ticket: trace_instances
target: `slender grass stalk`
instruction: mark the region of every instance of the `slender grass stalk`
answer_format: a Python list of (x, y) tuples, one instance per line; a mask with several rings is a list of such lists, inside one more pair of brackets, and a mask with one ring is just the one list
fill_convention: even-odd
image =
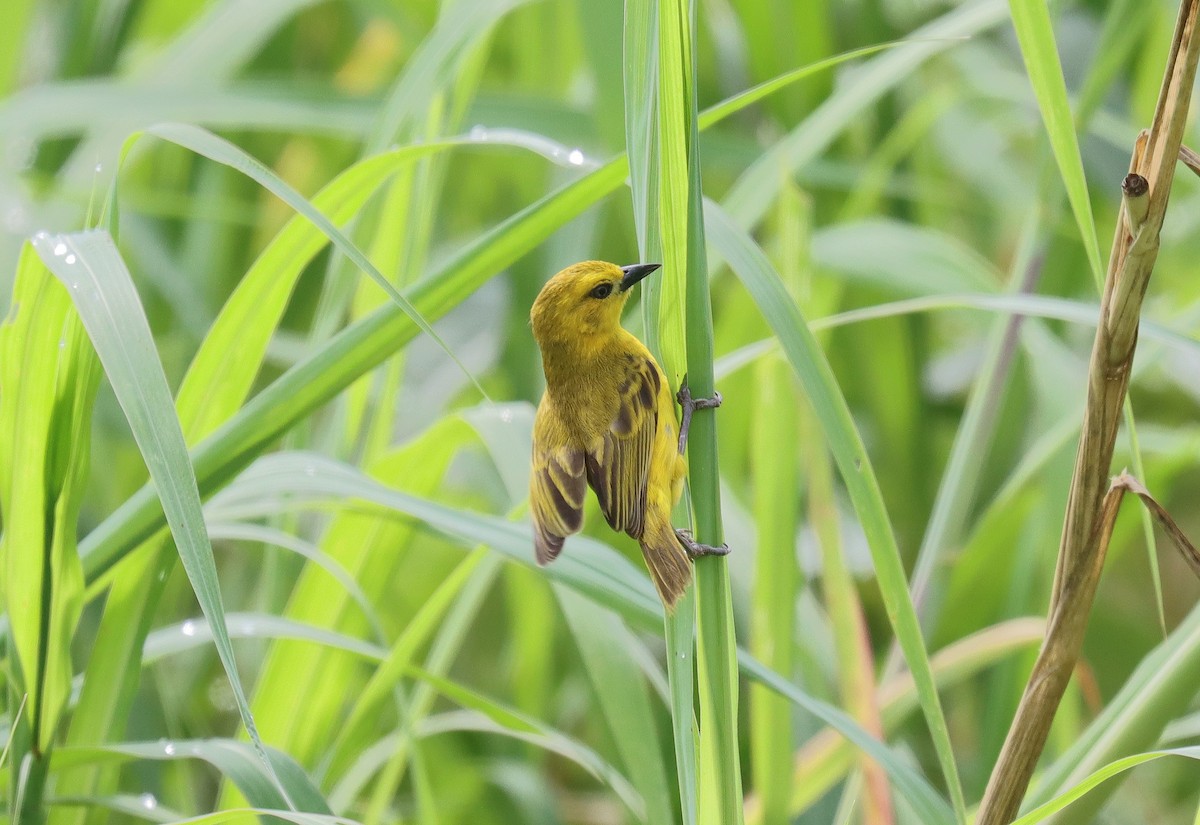
[[(739, 825), (744, 819), (737, 728), (738, 702), (738, 677), (730, 579), (726, 560), (718, 556), (696, 560), (697, 600), (697, 685), (700, 702), (700, 823), (716, 825)], [(664, 14), (660, 25), (680, 24), (684, 49), (684, 77), (683, 124), (687, 140), (687, 230), (686, 234), (685, 345), (688, 383), (694, 398), (712, 397), (714, 391), (712, 321), (705, 242), (698, 136), (698, 115), (695, 85), (694, 18), (695, 7), (680, 0), (664, 0), (664, 6), (673, 6), (675, 14)], [(716, 546), (723, 542), (717, 448), (716, 416), (702, 414), (693, 419), (688, 445), (689, 481), (697, 541)]]
[[(798, 468), (796, 458), (801, 440), (798, 418), (779, 411), (795, 408), (798, 399), (790, 367), (777, 353), (760, 361), (754, 374), (758, 384), (755, 415), (757, 420), (751, 439), (754, 504), (757, 537), (750, 651), (762, 662), (785, 677), (792, 677), (796, 657), (793, 643), (799, 573), (796, 555)], [(750, 737), (753, 785), (761, 801), (762, 825), (787, 825), (790, 821), (788, 809), (792, 780), (790, 766), (793, 743), (793, 716), (790, 703), (763, 685), (750, 687)]]
[(977, 825), (1004, 825), (1015, 817), (1080, 652), (1108, 541), (1099, 526), (1101, 506), (1135, 352), (1141, 305), (1157, 257), (1159, 237), (1174, 176), (1200, 53), (1200, 38), (1196, 37), (1200, 0), (1183, 0), (1151, 129), (1143, 152), (1139, 140), (1124, 187), (1123, 205), (1116, 229), (1089, 372), (1087, 403), (1061, 541), (1045, 640), (981, 804)]

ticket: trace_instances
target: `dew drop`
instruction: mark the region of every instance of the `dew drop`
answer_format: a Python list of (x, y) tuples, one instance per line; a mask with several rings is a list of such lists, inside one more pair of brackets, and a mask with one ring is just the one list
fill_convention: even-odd
[(65, 349), (66, 345), (66, 343), (65, 339), (60, 339), (60, 340), (58, 344), (58, 348), (61, 350)]
[(477, 125), (472, 127), (469, 133), (470, 140), (480, 141), (482, 142), (488, 140), (488, 133), (486, 128), (481, 125)]
[(184, 636), (195, 637), (197, 631), (195, 622), (191, 620), (186, 620), (181, 626), (181, 631)]
[(98, 162), (97, 162), (95, 166), (95, 172), (97, 173), (101, 173), (102, 171), (102, 164)]
[(164, 746), (164, 751), (165, 755), (170, 756), (174, 756), (176, 753), (176, 746), (172, 742), (167, 742)]
[(141, 807), (146, 810), (153, 810), (157, 808), (158, 802), (155, 796), (150, 793), (144, 793), (139, 796), (138, 800)]
[(61, 243), (56, 244), (52, 252), (57, 256), (61, 256), (65, 254), (67, 250), (66, 244), (59, 242)]
[(581, 150), (577, 149), (572, 149), (568, 155), (568, 161), (571, 165), (580, 166), (584, 164), (584, 156)]
[(504, 423), (512, 423), (513, 419), (513, 414), (511, 410), (506, 408), (501, 411), (499, 416), (501, 421)]
[(77, 259), (76, 255), (72, 254), (68, 254), (65, 259), (65, 264), (72, 265), (76, 263)]

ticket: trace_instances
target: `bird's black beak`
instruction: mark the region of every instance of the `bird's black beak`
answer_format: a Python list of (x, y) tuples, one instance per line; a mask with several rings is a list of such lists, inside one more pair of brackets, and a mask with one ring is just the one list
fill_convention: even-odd
[(650, 264), (638, 264), (622, 267), (621, 268), (624, 275), (620, 283), (621, 292), (625, 292), (638, 282), (661, 267), (661, 264), (655, 263)]

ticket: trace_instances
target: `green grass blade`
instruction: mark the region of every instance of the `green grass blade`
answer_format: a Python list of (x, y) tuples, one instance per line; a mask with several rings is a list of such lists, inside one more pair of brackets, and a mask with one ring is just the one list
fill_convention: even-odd
[[(645, 820), (645, 806), (632, 782), (604, 760), (590, 748), (534, 718), (528, 716), (458, 682), (414, 667), (412, 675), (463, 708), (472, 710), (484, 715), (498, 727), (515, 736), (537, 742), (583, 767), (595, 778), (610, 786), (625, 806)], [(427, 724), (423, 726), (423, 735), (429, 735), (438, 727), (446, 730), (455, 729), (454, 722), (443, 718), (442, 725)], [(488, 728), (476, 725), (474, 729), (483, 730)]]
[(130, 821), (138, 820), (155, 823), (168, 823), (185, 819), (186, 815), (162, 804), (151, 795), (116, 794), (105, 796), (70, 793), (55, 796), (49, 800), (50, 807), (48, 813), (51, 818), (65, 814), (94, 814), (105, 815), (113, 813), (129, 817)]
[[(795, 410), (798, 400), (792, 373), (779, 355), (760, 361), (755, 372), (756, 393), (751, 438), (752, 477), (756, 534), (754, 595), (752, 601), (750, 647), (755, 656), (780, 674), (791, 675), (795, 668), (796, 598), (801, 577), (796, 556), (796, 533), (798, 525), (797, 491), (800, 487), (797, 456), (802, 448), (800, 415), (779, 415), (780, 410)], [(786, 825), (789, 821), (787, 807), (792, 785), (791, 759), (794, 730), (791, 703), (758, 685), (749, 694), (752, 781), (761, 801), (764, 825)]]
[(276, 780), (286, 787), (293, 803), (303, 811), (320, 814), (331, 814), (325, 799), (309, 777), (291, 758), (275, 749), (267, 749), (272, 769), (268, 771), (255, 748), (235, 740), (223, 739), (177, 740), (149, 742), (126, 742), (87, 747), (63, 747), (56, 753), (51, 764), (57, 769), (87, 765), (127, 763), (133, 761), (165, 761), (200, 760), (213, 766), (223, 775), (236, 783), (253, 805), (264, 807), (279, 808), (288, 804), (276, 784)]
[(641, 818), (646, 823), (670, 822), (674, 821), (663, 751), (656, 732), (649, 691), (631, 652), (640, 644), (618, 617), (570, 592), (559, 589), (559, 602), (591, 682), (596, 701), (628, 775), (644, 801)]
[[(625, 142), (630, 168), (630, 184), (635, 229), (641, 261), (664, 261), (662, 229), (664, 175), (658, 105), (660, 94), (660, 4), (654, 0), (631, 0), (625, 3), (623, 76), (625, 121)], [(695, 638), (696, 610), (694, 591), (690, 589), (682, 598), (674, 614), (666, 616), (664, 626), (673, 746), (677, 786), (683, 825), (696, 825), (699, 793), (695, 696)], [(645, 343), (661, 364), (667, 364), (659, 322), (663, 288), (660, 277), (643, 280), (641, 306)]]
[[(1045, 805), (1052, 796), (1065, 793), (1090, 773), (1120, 757), (1155, 745), (1165, 724), (1187, 711), (1194, 696), (1193, 686), (1200, 680), (1200, 609), (1194, 608), (1169, 636), (1139, 662), (1137, 667), (1102, 711), (1075, 740), (1071, 747), (1049, 765), (1026, 799), (1028, 804)], [(1068, 825), (1081, 825), (1093, 821), (1096, 811), (1116, 785), (1112, 783), (1063, 815), (1061, 820)]]
[(326, 235), (342, 253), (377, 283), (397, 306), (458, 365), (486, 399), (487, 395), (476, 379), (419, 312), (378, 270), (358, 247), (322, 213), (271, 170), (233, 144), (205, 130), (185, 124), (161, 124), (148, 129), (147, 133), (176, 144), (243, 173), (285, 202), (298, 213), (306, 217)]
[(1103, 264), (1074, 123), (1050, 18), (1049, 6), (1041, 0), (1009, 0), (1012, 19), (1027, 71), (1080, 234), (1094, 280), (1099, 288), (1103, 277)]
[(130, 276), (108, 233), (98, 232), (53, 236), (43, 233), (33, 243), (45, 263), (67, 287), (141, 451), (191, 585), (211, 627), (217, 651), (230, 682), (242, 721), (266, 764), (266, 749), (257, 733), (224, 622), (224, 612), (212, 549), (205, 528), (195, 477), (169, 389), (154, 346), (150, 328)]
[(767, 257), (721, 208), (710, 202), (708, 212), (711, 241), (749, 291), (775, 333), (806, 392), (827, 439), (868, 542), (888, 616), (915, 679), (922, 707), (959, 823), (966, 822), (965, 802), (945, 719), (896, 542), (871, 464), (847, 405), (825, 356)]
[(435, 629), (476, 570), (484, 560), (487, 552), (476, 550), (464, 559), (425, 602), (395, 641), (384, 660), (361, 691), (328, 754), (335, 759), (347, 745), (354, 745), (365, 738), (369, 727), (375, 720), (388, 700), (395, 685), (412, 664), (417, 653), (434, 634)]
[[(655, 105), (659, 176), (658, 225), (647, 227), (649, 237), (656, 237), (664, 255), (656, 327), (662, 365), (672, 386), (678, 386), (685, 375), (695, 398), (713, 395), (713, 330), (706, 262), (696, 83), (695, 7), (683, 0), (659, 3), (656, 52), (658, 80)], [(697, 818), (701, 824), (737, 825), (742, 822), (744, 808), (738, 736), (738, 684), (732, 596), (727, 561), (712, 556), (694, 564), (696, 617), (696, 689), (699, 701), (699, 722)], [(688, 446), (688, 480), (696, 540), (715, 546), (723, 543), (715, 415), (702, 413), (692, 420)], [(690, 703), (673, 708), (677, 740), (691, 721)], [(668, 629), (669, 641), (679, 634)], [(689, 759), (686, 751), (677, 758)]]
[(0, 101), (0, 122), (5, 130), (34, 141), (79, 135), (100, 120), (112, 120), (115, 112), (120, 114), (116, 124), (127, 132), (141, 127), (148, 122), (175, 121), (203, 124), (211, 129), (236, 129), (256, 131), (288, 131), (356, 139), (368, 131), (372, 120), (372, 108), (359, 102), (331, 101), (327, 95), (318, 96), (301, 92), (285, 97), (254, 87), (190, 88), (185, 96), (178, 88), (140, 85), (101, 79), (62, 80), (27, 89)]
[[(11, 689), (26, 694), (30, 743), (35, 753), (47, 753), (54, 742), (60, 716), (66, 705), (72, 672), (70, 645), (84, 606), (82, 570), (76, 550), (76, 523), (90, 459), (92, 406), (101, 373), (79, 317), (72, 308), (69, 294), (26, 244), (18, 262), (11, 310), (0, 329), (0, 510), (3, 516), (0, 555), (4, 562), (3, 595), (10, 617), (11, 645), (9, 666), (22, 677)], [(13, 761), (25, 756), (19, 750)]]
[(1016, 820), (1011, 825), (1036, 825), (1062, 810), (1109, 779), (1142, 764), (1169, 756), (1184, 757), (1194, 760), (1200, 760), (1200, 746), (1143, 753), (1122, 758), (1103, 766), (1057, 797)]
[(918, 815), (923, 825), (946, 825), (956, 821), (954, 813), (923, 776), (862, 728), (850, 717), (838, 708), (806, 694), (747, 654), (741, 654), (739, 660), (742, 670), (750, 678), (770, 687), (781, 695), (787, 697), (803, 710), (812, 714), (837, 730), (884, 767), (898, 792), (904, 797)]

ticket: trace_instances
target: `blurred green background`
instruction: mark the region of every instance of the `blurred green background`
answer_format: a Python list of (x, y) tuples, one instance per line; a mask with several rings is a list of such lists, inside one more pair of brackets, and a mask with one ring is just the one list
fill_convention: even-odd
[[(859, 48), (901, 41), (811, 74), (705, 129), (699, 142), (705, 193), (760, 245), (818, 337), (865, 441), (914, 590), (969, 804), (979, 801), (1036, 649), (1048, 595), (1081, 414), (1098, 289), (1003, 2), (704, 0), (696, 7), (696, 90), (702, 109), (794, 69)], [(365, 823), (656, 823), (680, 816), (660, 628), (612, 592), (477, 546), (511, 516), (506, 554), (520, 554), (531, 413), (543, 383), (527, 310), (547, 277), (577, 259), (639, 260), (631, 190), (621, 185), (519, 252), (481, 259), (479, 278), (438, 305), (436, 329), (494, 403), (424, 334), (276, 440), (268, 458), (210, 499), (205, 512), (240, 668), (264, 742), (289, 756), (330, 811)], [(0, 16), (0, 308), (8, 308), (22, 244), (38, 231), (65, 232), (97, 225), (115, 181), (120, 255), (132, 273), (170, 387), (176, 391), (221, 308), (250, 272), (292, 294), (279, 323), (247, 314), (191, 403), (218, 393), (254, 328), (269, 340), (251, 395), (295, 364), (326, 352), (332, 336), (389, 299), (342, 254), (285, 235), (292, 209), (242, 172), (150, 135), (121, 150), (130, 135), (163, 121), (193, 124), (223, 135), (308, 199), (353, 164), (396, 146), (460, 139), (426, 156), (365, 173), (354, 189), (317, 204), (404, 294), (484, 240), (518, 236), (505, 220), (626, 151), (625, 10), (616, 0), (5, 0)], [(754, 300), (717, 253), (710, 253), (722, 493), (739, 644), (810, 695), (845, 710), (945, 794), (930, 739), (902, 671), (857, 516), (830, 471), (820, 431)], [(43, 792), (52, 823), (175, 819), (255, 803), (253, 752), (234, 766), (212, 755), (244, 738), (233, 697), (172, 546), (150, 541), (92, 582), (70, 649), (77, 689), (52, 734), (60, 744)], [(1119, 522), (1079, 670), (1058, 717), (1033, 797), (1043, 801), (1119, 755), (1198, 742), (1200, 586), (1167, 543), (1147, 553), (1144, 524), (1130, 501)], [(1119, 437), (1114, 469), (1144, 461), (1143, 481), (1191, 534), (1198, 536), (1200, 352), (1200, 185), (1182, 172), (1172, 195), (1131, 391), (1141, 458)], [(1150, 121), (1177, 7), (1163, 0), (1053, 3), (1051, 13), (1101, 247), (1108, 247), (1133, 138)], [(838, 745), (812, 715), (743, 679), (739, 738), (748, 822), (920, 822), (875, 764)], [(1193, 823), (1200, 803), (1200, 766), (1163, 759), (1107, 784), (1055, 821)], [(108, 383), (102, 379), (92, 418), (91, 470), (80, 492), (79, 536), (88, 535), (147, 481), (146, 467)], [(635, 543), (611, 535), (590, 501), (587, 535), (635, 563), (608, 575), (648, 593)], [(565, 550), (583, 568), (619, 557), (577, 538)], [(237, 396), (225, 411), (183, 426), (192, 444), (244, 404)], [(9, 660), (6, 725), (13, 726), (21, 694)], [(384, 497), (389, 489), (438, 508), (436, 516)]]

